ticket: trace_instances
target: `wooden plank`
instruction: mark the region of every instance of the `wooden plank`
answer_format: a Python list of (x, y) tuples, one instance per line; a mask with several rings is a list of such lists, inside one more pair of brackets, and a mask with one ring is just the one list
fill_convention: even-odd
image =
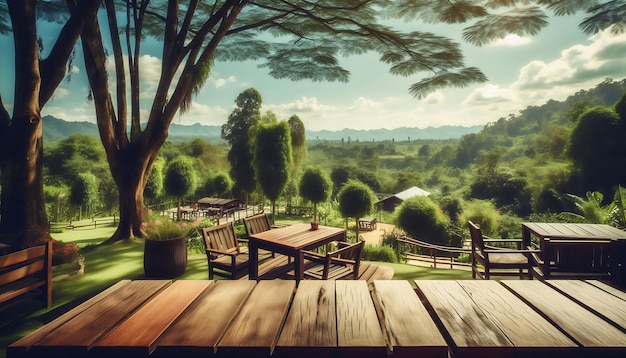
[(612, 295), (620, 298), (621, 299), (626, 301), (626, 292), (620, 290), (599, 280), (588, 280), (584, 281), (595, 286)]
[(387, 346), (385, 338), (382, 332), (374, 304), (366, 281), (341, 280), (335, 281), (336, 291), (336, 304), (338, 343), (338, 357), (385, 357), (387, 353)]
[(151, 357), (172, 357), (177, 355), (182, 357), (199, 356), (207, 357), (214, 355), (217, 344), (236, 314), (255, 286), (255, 281), (230, 281), (220, 280), (200, 295), (189, 309), (185, 311), (175, 323), (171, 325), (158, 342), (156, 348)]
[(161, 292), (131, 315), (128, 319), (118, 325), (105, 337), (96, 343), (92, 349), (99, 356), (131, 357), (147, 356), (154, 350), (156, 341), (161, 335), (178, 317), (213, 281), (187, 280), (178, 280)]
[(7, 355), (13, 357), (23, 357), (27, 356), (31, 346), (53, 332), (59, 327), (100, 301), (112, 293), (120, 289), (131, 282), (130, 280), (122, 280), (106, 289), (100, 293), (49, 323), (43, 326), (19, 340), (13, 343), (7, 347)]
[(418, 292), (426, 300), (436, 316), (436, 319), (445, 330), (445, 333), (449, 338), (456, 357), (513, 357), (513, 345), (502, 331), (483, 311), (472, 299), (457, 281), (429, 280), (415, 281)]
[(593, 354), (599, 354), (603, 356), (624, 356), (626, 352), (626, 335), (620, 330), (583, 307), (544, 283), (539, 281), (503, 281), (503, 283), (526, 301), (535, 307), (539, 312), (558, 326), (567, 334), (579, 343), (584, 348), (582, 356), (589, 356)]
[(613, 323), (622, 329), (626, 333), (626, 301), (623, 300), (603, 290), (584, 281), (574, 280), (553, 280), (546, 283), (578, 302), (594, 311), (599, 315)]
[(259, 281), (256, 286), (231, 324), (220, 341), (218, 342), (216, 356), (223, 357), (255, 357), (270, 356), (275, 346), (277, 338), (291, 302), (296, 281), (272, 280), (272, 281)]
[(36, 355), (40, 354), (51, 357), (57, 357), (78, 356), (86, 354), (96, 341), (105, 335), (120, 322), (159, 292), (172, 283), (167, 280), (160, 281), (133, 281), (112, 292), (71, 319), (37, 342), (32, 347), (32, 352)]
[(468, 294), (476, 304), (502, 331), (514, 345), (516, 357), (539, 357), (568, 356), (578, 349), (578, 345), (530, 307), (503, 286), (495, 281), (467, 281), (458, 281), (461, 286)]
[(300, 282), (274, 352), (276, 357), (329, 357), (336, 353), (337, 347), (336, 305), (335, 282), (324, 280), (306, 280)]
[(372, 294), (379, 313), (381, 323), (385, 332), (390, 349), (395, 357), (448, 357), (448, 345), (425, 307), (408, 281), (374, 281)]

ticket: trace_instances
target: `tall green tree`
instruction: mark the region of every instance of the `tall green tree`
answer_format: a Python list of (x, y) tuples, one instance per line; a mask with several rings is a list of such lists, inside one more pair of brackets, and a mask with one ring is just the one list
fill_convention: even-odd
[(88, 215), (93, 213), (97, 203), (98, 195), (98, 180), (94, 174), (90, 173), (79, 173), (73, 182), (70, 189), (70, 202), (79, 208), (79, 220), (82, 220), (83, 209), (84, 207), (84, 213)]
[(167, 165), (164, 180), (164, 188), (166, 193), (177, 198), (177, 220), (181, 220), (181, 208), (182, 198), (195, 190), (197, 183), (197, 179), (193, 164), (190, 158), (183, 156), (174, 159)]
[(252, 153), (250, 135), (250, 128), (254, 126), (259, 122), (261, 115), (260, 110), (262, 103), (262, 98), (259, 92), (253, 88), (249, 88), (239, 94), (235, 101), (236, 107), (229, 116), (227, 122), (221, 128), (221, 137), (227, 141), (230, 146), (227, 157), (231, 165), (230, 172), (231, 177), (234, 181), (234, 192), (238, 195), (243, 195), (247, 203), (248, 195), (254, 191), (256, 185), (254, 171), (252, 164)]
[(613, 193), (613, 188), (620, 184), (626, 184), (626, 136), (626, 118), (621, 118), (613, 108), (603, 107), (593, 107), (584, 112), (580, 117), (571, 135), (570, 140), (569, 154), (582, 179), (583, 190), (594, 191), (601, 191), (606, 197), (611, 197)]
[(290, 130), (287, 122), (277, 122), (279, 123), (259, 124), (254, 143), (253, 166), (255, 170), (256, 179), (263, 193), (272, 202), (272, 221), (274, 222), (276, 210), (276, 202), (288, 183), (292, 157), (291, 139)]
[(320, 167), (315, 166), (306, 168), (303, 173), (299, 183), (299, 193), (303, 198), (312, 202), (313, 204), (313, 221), (318, 222), (317, 211), (317, 204), (325, 201), (329, 198), (331, 187), (331, 183), (330, 179), (324, 170)]
[[(42, 15), (37, 7), (44, 3), (36, 0), (8, 0), (0, 4), (0, 35), (12, 33), (14, 56), (14, 85), (13, 98), (8, 100), (12, 105), (12, 115), (4, 103), (6, 96), (0, 93), (0, 185), (2, 189), (0, 199), (0, 234), (4, 234), (15, 248), (23, 247), (25, 242), (36, 242), (49, 239), (49, 223), (45, 208), (43, 188), (43, 143), (41, 110), (51, 98), (54, 92), (65, 76), (67, 63), (84, 25), (95, 18), (100, 2), (96, 0), (83, 0), (49, 3), (47, 7), (62, 15), (61, 28), (56, 39), (53, 34), (48, 34), (53, 38), (47, 54), (40, 51), (41, 39), (38, 34), (37, 18)], [(3, 56), (7, 56), (8, 49), (3, 49)]]
[(288, 189), (288, 195), (289, 205), (293, 204), (292, 201), (296, 191), (295, 180), (304, 160), (306, 153), (306, 133), (305, 126), (301, 119), (296, 115), (292, 115), (287, 121), (289, 125), (291, 134), (292, 156), (292, 164), (290, 177), (290, 181)]
[(346, 218), (346, 224), (348, 217), (354, 217), (356, 224), (356, 236), (358, 241), (359, 235), (359, 219), (369, 214), (373, 211), (376, 198), (373, 191), (365, 184), (356, 180), (349, 180), (338, 193), (337, 198), (339, 204), (338, 209), (342, 216)]

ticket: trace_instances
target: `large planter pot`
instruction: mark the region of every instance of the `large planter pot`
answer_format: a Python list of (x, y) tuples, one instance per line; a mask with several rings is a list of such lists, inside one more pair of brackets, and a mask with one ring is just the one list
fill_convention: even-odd
[(187, 248), (185, 235), (181, 237), (167, 240), (153, 240), (148, 238), (145, 240), (144, 253), (144, 272), (146, 277), (153, 278), (174, 278), (183, 274), (186, 270), (188, 256), (187, 255)]

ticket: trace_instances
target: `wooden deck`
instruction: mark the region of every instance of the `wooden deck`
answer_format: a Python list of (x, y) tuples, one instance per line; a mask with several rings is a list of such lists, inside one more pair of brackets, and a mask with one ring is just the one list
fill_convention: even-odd
[[(269, 258), (263, 261), (259, 266), (259, 280), (269, 280), (278, 279), (293, 280), (294, 278), (293, 261), (289, 262), (287, 256), (282, 255), (278, 255), (274, 258)], [(361, 261), (359, 272), (359, 280), (364, 280), (372, 283), (375, 280), (389, 280), (393, 278), (394, 270), (390, 267), (374, 264), (369, 262)], [(314, 264), (306, 260), (304, 264), (305, 271), (308, 266)], [(249, 279), (249, 275), (247, 275), (240, 278), (245, 280)]]
[(626, 357), (626, 293), (596, 281), (559, 281), (551, 282), (529, 281), (415, 281), (416, 290), (406, 280), (374, 280), (371, 287), (363, 280), (303, 280), (297, 287), (294, 280), (216, 280), (137, 280), (120, 282), (8, 347), (7, 357), (332, 357), (456, 357)]

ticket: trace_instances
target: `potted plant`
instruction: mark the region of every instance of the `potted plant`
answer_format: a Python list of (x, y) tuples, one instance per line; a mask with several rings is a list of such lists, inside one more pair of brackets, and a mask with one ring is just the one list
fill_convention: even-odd
[(183, 274), (186, 270), (188, 255), (186, 237), (192, 227), (189, 223), (180, 221), (176, 222), (166, 217), (155, 215), (149, 218), (148, 222), (144, 224), (145, 241), (144, 250), (144, 272), (146, 277), (153, 278), (174, 278)]
[(314, 166), (312, 167), (307, 167), (302, 176), (299, 183), (299, 192), (301, 197), (312, 202), (313, 204), (313, 219), (311, 223), (311, 230), (317, 230), (319, 223), (317, 217), (317, 204), (328, 199), (331, 183), (328, 176), (321, 167)]

